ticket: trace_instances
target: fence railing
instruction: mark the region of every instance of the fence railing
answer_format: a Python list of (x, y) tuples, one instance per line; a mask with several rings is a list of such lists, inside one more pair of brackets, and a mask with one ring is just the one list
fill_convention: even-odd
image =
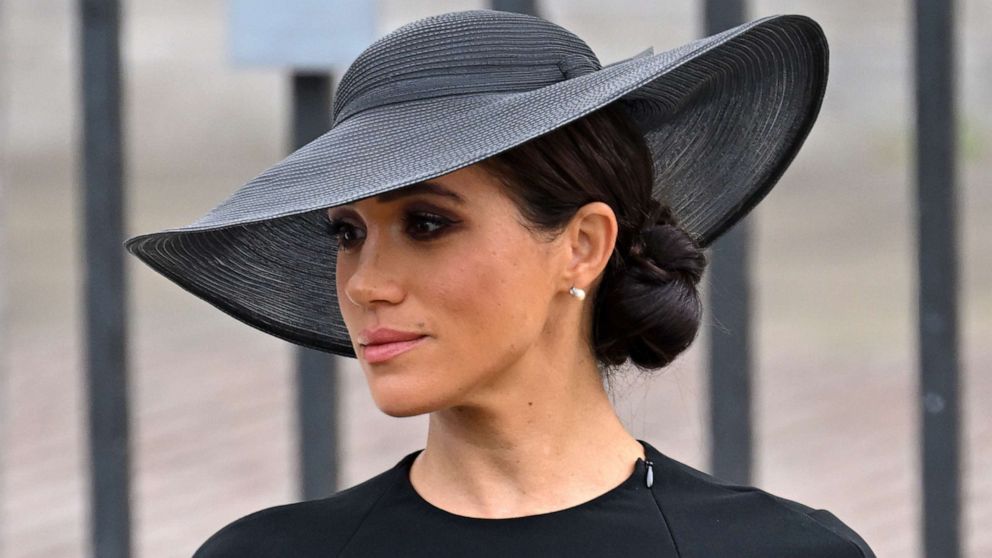
[(955, 199), (956, 189), (954, 83), (954, 0), (916, 0), (915, 5), (916, 144), (915, 173), (917, 193), (918, 325), (919, 337), (920, 409), (922, 426), (923, 538), (926, 557), (960, 557), (960, 416), (957, 301), (958, 275)]
[[(709, 251), (707, 310), (710, 315), (708, 330), (708, 348), (710, 439), (710, 467), (712, 474), (730, 481), (745, 484), (752, 483), (753, 445), (751, 332), (750, 237), (750, 220), (746, 217), (715, 241)], [(746, 18), (744, 0), (709, 0), (704, 2), (704, 32), (709, 35), (743, 23)]]
[(124, 236), (124, 203), (120, 52), (120, 8), (116, 0), (80, 0), (83, 121), (83, 241), (85, 332), (85, 362), (89, 404), (91, 535), (93, 557), (121, 557), (130, 556), (131, 526), (128, 497), (130, 489), (130, 447), (128, 409), (129, 400), (126, 343), (127, 324), (122, 243)]

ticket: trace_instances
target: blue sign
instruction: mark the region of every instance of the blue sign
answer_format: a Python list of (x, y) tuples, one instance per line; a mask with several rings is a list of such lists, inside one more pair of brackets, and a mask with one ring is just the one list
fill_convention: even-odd
[(284, 67), (298, 70), (335, 71), (342, 73), (361, 52), (377, 38), (376, 0), (228, 0), (230, 24), (228, 42), (233, 63), (250, 66)]

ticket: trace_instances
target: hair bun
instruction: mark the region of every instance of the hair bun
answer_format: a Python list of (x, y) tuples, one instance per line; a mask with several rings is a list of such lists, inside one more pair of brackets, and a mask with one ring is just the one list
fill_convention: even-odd
[(630, 250), (630, 255), (633, 260), (649, 270), (662, 282), (668, 282), (676, 278), (684, 279), (695, 286), (700, 280), (706, 264), (705, 257), (698, 245), (682, 228), (672, 223), (655, 223), (640, 231), (640, 238), (634, 238)]
[(668, 217), (664, 211), (652, 212), (648, 227), (633, 231), (624, 263), (601, 287), (602, 299), (598, 307), (597, 328), (610, 333), (597, 336), (597, 351), (608, 364), (620, 364), (628, 358), (636, 365), (648, 369), (663, 368), (689, 346), (697, 333), (702, 311), (697, 287), (706, 265), (705, 255), (692, 237)]

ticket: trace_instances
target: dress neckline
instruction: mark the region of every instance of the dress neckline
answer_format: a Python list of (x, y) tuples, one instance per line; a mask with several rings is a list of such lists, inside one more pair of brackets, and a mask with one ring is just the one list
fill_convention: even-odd
[(505, 525), (515, 523), (556, 520), (591, 511), (615, 501), (624, 499), (636, 491), (647, 490), (655, 472), (650, 470), (652, 454), (650, 446), (642, 440), (637, 441), (644, 447), (648, 461), (640, 457), (636, 458), (631, 474), (621, 483), (606, 491), (583, 502), (569, 507), (536, 514), (502, 518), (485, 518), (460, 515), (441, 508), (424, 499), (415, 489), (410, 479), (410, 471), (414, 460), (424, 449), (419, 449), (405, 456), (397, 465), (400, 475), (400, 489), (405, 497), (411, 500), (426, 513), (462, 523), (475, 524)]

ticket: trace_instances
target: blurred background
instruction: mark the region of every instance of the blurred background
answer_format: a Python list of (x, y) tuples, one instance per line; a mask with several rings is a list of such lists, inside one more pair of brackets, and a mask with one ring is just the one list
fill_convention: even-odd
[[(894, 0), (753, 0), (747, 18), (778, 13), (809, 14), (823, 26), (831, 45), (831, 76), (821, 115), (803, 150), (772, 193), (753, 214), (754, 484), (769, 492), (832, 512), (865, 538), (879, 556), (912, 556), (921, 553), (913, 149), (912, 3)], [(5, 558), (84, 557), (89, 553), (89, 479), (81, 304), (80, 57), (77, 3), (66, 0), (5, 0), (0, 5), (2, 176), (0, 187), (0, 280), (7, 309), (0, 339), (2, 391), (0, 550)], [(134, 555), (145, 557), (189, 556), (207, 537), (234, 519), (263, 508), (298, 500), (293, 347), (226, 316), (127, 256), (133, 536)], [(127, 236), (190, 223), (291, 149), (289, 72), (233, 65), (229, 56), (227, 4), (222, 0), (122, 1), (122, 51)], [(992, 1), (957, 1), (961, 417), (962, 547), (966, 556), (992, 556), (992, 342), (992, 239), (986, 222), (992, 205)], [(648, 380), (632, 374), (616, 386), (615, 403), (631, 432), (673, 458), (707, 469), (705, 333), (672, 367)], [(657, 53), (704, 34), (699, 1), (544, 0), (540, 14), (586, 39), (604, 65), (652, 46)], [(341, 364), (340, 487), (351, 486), (386, 469), (425, 442), (426, 416), (396, 419), (377, 411), (355, 361)], [(379, 1), (379, 35), (415, 19), (445, 11), (490, 7), (485, 1)]]

